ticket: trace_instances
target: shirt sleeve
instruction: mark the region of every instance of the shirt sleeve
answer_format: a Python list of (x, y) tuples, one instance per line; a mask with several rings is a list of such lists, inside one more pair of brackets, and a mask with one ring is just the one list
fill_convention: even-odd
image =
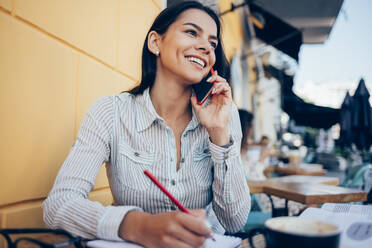
[(111, 240), (122, 240), (118, 235), (118, 229), (126, 213), (133, 210), (142, 211), (140, 208), (133, 206), (103, 206), (101, 203), (88, 200), (89, 194), (94, 187), (94, 182), (103, 163), (110, 160), (110, 146), (112, 125), (114, 116), (113, 96), (108, 96), (98, 100), (91, 106), (82, 123), (76, 140), (67, 158), (61, 168), (58, 174), (53, 187), (49, 195), (43, 204), (43, 209), (44, 221), (49, 228), (61, 228), (70, 232), (75, 235), (87, 238), (97, 238)]
[(245, 172), (241, 161), (240, 152), (240, 148), (242, 136), (238, 112), (235, 104), (233, 104), (229, 124), (230, 139), (231, 139), (230, 145), (226, 147), (221, 147), (216, 145), (209, 141), (209, 145), (214, 166), (214, 179), (212, 187), (213, 191), (213, 208), (219, 221), (229, 233), (235, 233), (242, 229), (247, 220), (250, 209), (250, 195), (248, 185), (245, 176)]

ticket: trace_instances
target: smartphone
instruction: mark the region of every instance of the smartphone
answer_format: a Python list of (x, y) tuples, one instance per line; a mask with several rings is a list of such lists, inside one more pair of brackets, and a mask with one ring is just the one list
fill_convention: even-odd
[(213, 82), (209, 82), (205, 81), (210, 77), (211, 77), (213, 72), (213, 67), (206, 77), (203, 78), (199, 83), (192, 85), (193, 88), (197, 99), (197, 103), (198, 105), (202, 105), (208, 98), (211, 94), (213, 86), (214, 85)]

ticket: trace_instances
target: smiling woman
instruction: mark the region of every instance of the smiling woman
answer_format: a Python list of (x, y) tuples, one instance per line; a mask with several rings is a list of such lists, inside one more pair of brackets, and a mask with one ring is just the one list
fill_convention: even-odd
[[(45, 222), (51, 227), (58, 227), (87, 238), (97, 237), (103, 239), (120, 240), (125, 239), (150, 247), (200, 247), (210, 235), (212, 231), (220, 233), (226, 232), (233, 233), (239, 231), (245, 224), (250, 208), (249, 191), (245, 179), (240, 157), (240, 143), (242, 137), (237, 109), (232, 101), (230, 88), (224, 76), (228, 65), (223, 52), (220, 40), (220, 21), (213, 11), (197, 2), (183, 2), (162, 11), (154, 22), (147, 35), (142, 52), (142, 76), (140, 85), (130, 91), (121, 94), (104, 97), (96, 101), (89, 110), (81, 126), (76, 142), (59, 173), (52, 191), (43, 206)], [(91, 202), (87, 198), (93, 186), (94, 180), (103, 162), (108, 162), (107, 171), (111, 189), (115, 200), (115, 206), (105, 207), (96, 202)], [(192, 93), (192, 86), (206, 76), (213, 66), (217, 71), (207, 80), (213, 83), (213, 95), (203, 106), (198, 105)], [(173, 204), (143, 173), (146, 169), (151, 171), (159, 180), (182, 204), (191, 210), (192, 216), (178, 211)], [(206, 218), (212, 225), (211, 231), (205, 223)]]

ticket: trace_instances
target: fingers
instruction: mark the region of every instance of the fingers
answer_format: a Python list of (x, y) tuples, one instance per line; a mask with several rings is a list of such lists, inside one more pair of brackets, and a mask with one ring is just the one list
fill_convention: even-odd
[[(184, 228), (185, 227), (180, 226), (176, 226), (173, 231), (175, 232), (170, 233), (170, 235), (179, 241), (180, 241), (185, 244), (190, 245), (190, 247), (200, 247), (205, 243), (206, 239), (206, 237), (198, 235), (191, 231)], [(176, 247), (180, 247), (178, 246), (173, 246)]]
[(198, 216), (190, 215), (188, 215), (184, 214), (186, 215), (184, 219), (183, 217), (181, 224), (187, 229), (193, 232), (198, 235), (206, 237), (208, 237), (211, 235), (211, 231), (209, 227), (206, 226), (205, 221), (205, 213), (204, 216), (202, 218)]
[(215, 71), (215, 72), (212, 76), (207, 79), (207, 82), (213, 83), (220, 82), (227, 82), (226, 79), (220, 76), (219, 76), (217, 71)]
[(197, 113), (199, 113), (200, 109), (201, 111), (202, 105), (200, 105), (197, 103), (197, 99), (196, 96), (192, 96), (191, 99), (191, 101), (192, 105)]
[[(167, 231), (168, 235), (193, 247), (200, 247), (204, 244), (207, 237), (209, 237), (210, 231), (208, 228), (206, 228), (203, 221), (205, 220), (205, 214), (198, 212), (193, 212), (193, 215), (186, 214), (181, 212), (177, 212), (174, 217), (176, 221), (180, 225), (176, 224), (167, 226)], [(179, 246), (173, 246), (176, 247), (181, 247)]]
[(206, 215), (205, 210), (201, 209), (196, 209), (194, 210), (190, 210), (193, 215), (200, 218), (205, 219), (206, 219)]
[(232, 97), (231, 90), (230, 86), (229, 85), (225, 79), (217, 74), (217, 71), (215, 71), (214, 75), (213, 75), (207, 79), (207, 82), (213, 83), (214, 85), (212, 91), (212, 93), (213, 95), (218, 94), (222, 94), (230, 98)]
[(231, 97), (231, 89), (227, 82), (221, 82), (219, 83), (214, 83), (214, 85), (212, 91), (212, 95), (221, 94), (222, 94), (228, 97)]

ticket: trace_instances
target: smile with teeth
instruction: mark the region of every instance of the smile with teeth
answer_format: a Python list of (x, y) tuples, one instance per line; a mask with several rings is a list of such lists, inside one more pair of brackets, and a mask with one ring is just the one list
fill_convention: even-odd
[(204, 68), (205, 66), (205, 62), (202, 60), (198, 58), (194, 57), (186, 57), (186, 59), (192, 62), (196, 63), (202, 67)]

